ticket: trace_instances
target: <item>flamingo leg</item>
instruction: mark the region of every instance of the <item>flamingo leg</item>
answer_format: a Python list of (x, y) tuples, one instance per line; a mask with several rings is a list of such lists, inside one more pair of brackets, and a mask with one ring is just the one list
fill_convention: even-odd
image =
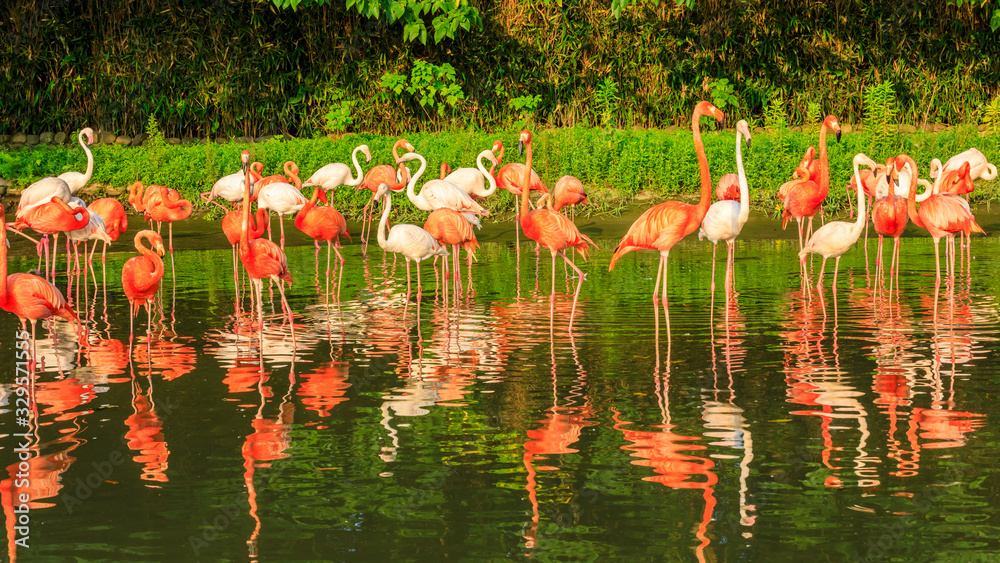
[[(407, 274), (407, 303), (411, 293), (411, 275), (410, 260), (406, 258)], [(418, 284), (419, 282), (419, 276), (418, 278)]]
[(661, 258), (658, 264), (657, 276), (654, 282), (653, 295), (653, 301), (656, 302), (659, 297), (661, 275), (662, 275), (664, 267), (664, 262), (661, 255)]
[(727, 241), (728, 249), (726, 279), (726, 285), (727, 291), (735, 290), (735, 241), (731, 240)]
[(168, 224), (168, 244), (171, 262), (172, 279), (176, 280), (174, 257), (172, 242), (172, 226), (173, 222), (171, 220)]
[(828, 258), (824, 256), (822, 262), (816, 286), (817, 291), (821, 292), (822, 288), (823, 279), (825, 271), (825, 266)]
[[(574, 294), (574, 298), (571, 312), (571, 316), (569, 324), (569, 330), (572, 330), (573, 323), (575, 316), (575, 309), (580, 291), (582, 287), (582, 283), (584, 280), (584, 274), (580, 268), (567, 257), (562, 250), (558, 253), (563, 257), (564, 261), (576, 271), (578, 278), (577, 286)], [(664, 295), (666, 295), (666, 289), (664, 286)]]
[(939, 285), (941, 280), (940, 267), (940, 263), (939, 246), (940, 238), (934, 238), (936, 264), (936, 284)]
[(419, 302), (422, 293), (422, 287), (420, 267), (420, 260), (416, 261), (417, 277), (417, 281), (418, 287), (417, 298)]
[(294, 321), (293, 314), (284, 294), (283, 284), (280, 280), (276, 280), (276, 285), (278, 286), (283, 310), (287, 315), (291, 332), (293, 347), (295, 342)]
[[(716, 288), (715, 280), (716, 260), (717, 241), (713, 243), (713, 250), (712, 263), (710, 287), (710, 292), (713, 296)], [(727, 258), (727, 268), (728, 266), (728, 256)]]

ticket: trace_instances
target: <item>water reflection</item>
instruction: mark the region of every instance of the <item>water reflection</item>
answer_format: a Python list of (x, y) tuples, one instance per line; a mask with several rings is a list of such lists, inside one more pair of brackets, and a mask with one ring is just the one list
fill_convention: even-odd
[[(859, 522), (890, 527), (899, 514), (916, 512), (907, 500), (957, 480), (942, 469), (953, 464), (963, 468), (960, 486), (974, 507), (987, 496), (966, 484), (993, 479), (1000, 464), (985, 432), (994, 413), (991, 365), (997, 354), (998, 304), (992, 287), (963, 273), (932, 293), (925, 268), (914, 275), (906, 240), (899, 284), (887, 287), (845, 256), (835, 293), (800, 287), (794, 253), (776, 262), (740, 260), (740, 293), (709, 294), (707, 274), (681, 260), (673, 268), (674, 292), (687, 291), (667, 317), (644, 293), (652, 266), (641, 264), (606, 275), (607, 254), (595, 254), (569, 333), (575, 279), (562, 280), (553, 300), (530, 281), (530, 258), (520, 265), (523, 285), (517, 288), (513, 248), (484, 243), (475, 272), (475, 293), (429, 290), (417, 301), (409, 300), (392, 261), (375, 253), (364, 260), (349, 247), (338, 299), (320, 300), (308, 275), (288, 293), (295, 316), (295, 344), (288, 321), (265, 293), (263, 330), (234, 297), (229, 249), (206, 255), (195, 271), (178, 264), (176, 291), (166, 286), (153, 304), (152, 330), (129, 347), (124, 341), (127, 313), (113, 275), (106, 300), (90, 282), (74, 281), (86, 329), (79, 341), (66, 322), (49, 323), (51, 338), (39, 340), (35, 395), (38, 414), (29, 449), (31, 483), (15, 487), (17, 438), (0, 436), (6, 476), (0, 483), (11, 560), (15, 495), (30, 493), (33, 525), (63, 552), (80, 542), (100, 546), (80, 556), (111, 559), (112, 549), (147, 549), (149, 559), (251, 558), (263, 561), (315, 557), (351, 559), (350, 548), (375, 550), (372, 557), (495, 559), (513, 554), (544, 558), (655, 558), (663, 549), (686, 550), (700, 562), (750, 557), (766, 547), (781, 558), (792, 550), (773, 538), (791, 538), (799, 548), (818, 538), (864, 550), (848, 530)], [(129, 467), (101, 481), (101, 488), (69, 514), (61, 497), (116, 451)], [(235, 493), (240, 509), (205, 552), (193, 558), (187, 539)], [(109, 519), (131, 520), (144, 531), (115, 534), (83, 523)], [(0, 418), (13, 429), (12, 385), (0, 386)], [(975, 533), (1000, 537), (1000, 527), (977, 523)], [(938, 535), (934, 505), (921, 513)], [(960, 515), (971, 520), (990, 514), (980, 506)], [(815, 504), (815, 490), (844, 502)], [(709, 253), (680, 246), (696, 263)], [(649, 529), (676, 530), (653, 543)], [(769, 241), (759, 254), (778, 253), (779, 242)], [(109, 256), (112, 273), (123, 259)], [(4, 353), (14, 345), (0, 334)], [(270, 473), (282, 470), (279, 489)]]

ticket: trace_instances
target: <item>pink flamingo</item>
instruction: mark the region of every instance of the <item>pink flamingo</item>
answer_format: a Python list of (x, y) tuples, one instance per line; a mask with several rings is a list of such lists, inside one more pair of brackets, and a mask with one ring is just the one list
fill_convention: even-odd
[[(123, 290), (130, 303), (130, 346), (134, 336), (134, 318), (141, 306), (145, 306), (147, 313), (147, 339), (151, 331), (151, 321), (150, 302), (158, 291), (161, 280), (164, 274), (164, 265), (161, 258), (164, 254), (164, 250), (161, 236), (152, 230), (142, 230), (135, 235), (134, 240), (135, 247), (140, 255), (130, 258), (123, 267), (122, 274), (122, 284)], [(142, 243), (144, 239), (151, 245), (147, 249)]]
[(628, 252), (644, 249), (657, 250), (660, 254), (660, 260), (653, 292), (653, 299), (656, 303), (660, 290), (659, 285), (662, 277), (663, 305), (667, 308), (667, 263), (669, 252), (674, 245), (686, 236), (696, 231), (702, 222), (709, 209), (712, 189), (708, 163), (700, 133), (699, 121), (702, 116), (710, 116), (716, 119), (720, 127), (724, 121), (724, 113), (707, 101), (702, 101), (695, 107), (692, 117), (691, 125), (698, 162), (701, 184), (701, 194), (699, 204), (693, 205), (677, 201), (669, 201), (653, 206), (645, 212), (635, 221), (621, 241), (611, 259), (608, 270), (612, 271), (617, 261)]

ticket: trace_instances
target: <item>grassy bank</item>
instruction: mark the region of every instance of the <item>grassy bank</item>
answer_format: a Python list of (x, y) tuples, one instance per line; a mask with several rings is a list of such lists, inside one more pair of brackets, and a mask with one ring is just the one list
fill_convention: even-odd
[[(579, 178), (588, 189), (593, 205), (579, 211), (586, 214), (616, 214), (636, 200), (654, 203), (670, 198), (696, 198), (700, 180), (690, 130), (681, 129), (659, 130), (612, 130), (578, 127), (536, 131), (534, 164), (544, 183), (551, 187), (559, 177), (568, 173)], [(391, 163), (391, 146), (397, 138), (377, 135), (350, 134), (336, 139), (273, 140), (259, 144), (218, 143), (171, 145), (155, 141), (140, 147), (102, 145), (93, 147), (95, 166), (88, 193), (94, 196), (115, 195), (124, 199), (123, 190), (134, 180), (177, 188), (203, 212), (212, 214), (196, 195), (209, 189), (219, 177), (239, 170), (240, 152), (249, 148), (254, 159), (265, 163), (265, 174), (279, 173), (286, 159), (298, 163), (303, 180), (320, 167), (331, 162), (350, 162), (351, 149), (362, 143), (369, 145), (374, 159), (364, 169), (378, 163)], [(889, 148), (875, 150), (872, 137), (868, 132), (846, 132), (838, 144), (831, 134), (828, 144), (832, 184), (825, 208), (832, 213), (847, 205), (845, 186), (851, 174), (851, 160), (856, 152), (864, 152), (879, 162), (899, 153), (908, 153), (923, 167), (934, 157), (944, 160), (972, 146), (981, 149), (992, 162), (1000, 162), (1000, 135), (982, 135), (973, 127), (956, 127), (937, 133), (920, 132), (896, 136), (887, 144), (880, 138), (878, 144)], [(778, 211), (777, 189), (791, 174), (807, 147), (818, 143), (818, 130), (795, 131), (786, 129), (777, 131), (758, 130), (744, 156), (753, 207), (774, 216)], [(474, 156), (500, 138), (506, 146), (505, 163), (523, 160), (517, 155), (515, 131), (493, 134), (465, 131), (418, 133), (405, 136), (429, 162), (423, 179), (437, 178), (440, 162), (448, 162), (453, 167), (474, 166)], [(86, 167), (85, 155), (77, 144), (63, 147), (39, 146), (0, 153), (0, 176), (11, 182), (11, 196), (40, 178)], [(705, 126), (703, 135), (714, 185), (722, 174), (735, 172), (735, 136), (732, 130), (710, 131)], [(337, 193), (334, 204), (346, 214), (357, 214), (370, 194), (344, 188)], [(1000, 182), (979, 181), (971, 199), (975, 203), (987, 203), (1000, 198)], [(512, 212), (514, 199), (501, 189), (487, 204), (494, 213)], [(404, 216), (418, 216), (406, 198), (395, 198), (394, 203)]]

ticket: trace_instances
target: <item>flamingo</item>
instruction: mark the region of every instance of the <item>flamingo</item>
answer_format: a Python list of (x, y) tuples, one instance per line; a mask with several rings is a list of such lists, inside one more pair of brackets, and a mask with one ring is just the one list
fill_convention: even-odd
[[(422, 293), (422, 289), (420, 273), (420, 262), (433, 256), (447, 256), (448, 252), (446, 248), (437, 242), (432, 235), (422, 228), (409, 224), (397, 224), (388, 229), (387, 223), (391, 208), (391, 192), (388, 184), (382, 184), (376, 192), (375, 199), (382, 198), (383, 210), (380, 220), (377, 233), (377, 242), (384, 251), (403, 255), (406, 261), (407, 269), (407, 300), (410, 294), (411, 280), (410, 260), (415, 261), (417, 265), (418, 299)], [(423, 162), (421, 173), (426, 162)]]
[[(825, 265), (829, 258), (835, 258), (835, 269), (833, 285), (835, 288), (839, 266), (840, 257), (848, 251), (859, 239), (867, 221), (865, 202), (865, 195), (862, 190), (858, 190), (858, 216), (855, 222), (833, 221), (824, 225), (810, 236), (805, 246), (798, 254), (803, 268), (805, 268), (806, 257), (810, 253), (815, 253), (821, 255), (823, 259), (816, 286), (817, 291), (821, 291)], [(859, 169), (860, 164), (864, 164), (872, 169), (876, 169), (876, 163), (864, 154), (859, 153), (853, 158), (854, 174), (859, 184), (861, 184)]]
[[(522, 178), (525, 173), (524, 163), (510, 163), (500, 167), (495, 176), (496, 181), (498, 186), (510, 192), (515, 198), (515, 220), (516, 248), (519, 248), (519, 239), (520, 209), (516, 204), (516, 197), (521, 196), (521, 190)], [(530, 178), (529, 187), (529, 191), (538, 191), (544, 193), (548, 193), (548, 189), (541, 181), (536, 171), (532, 169)], [(502, 159), (503, 149), (501, 144), (498, 158), (498, 162)]]
[[(72, 231), (83, 227), (89, 223), (89, 211), (85, 208), (73, 209), (57, 195), (53, 195), (49, 202), (33, 207), (21, 216), (15, 219), (13, 226), (14, 230), (19, 232), (27, 227), (43, 235), (53, 234), (52, 253), (52, 271), (54, 277), (58, 248), (57, 239), (60, 232)], [(48, 272), (48, 264), (46, 264), (46, 276)], [(75, 218), (79, 213), (80, 219)]]
[[(126, 231), (128, 227), (127, 216), (124, 207), (118, 200), (111, 198), (101, 198), (91, 203), (88, 208), (91, 213), (99, 215), (104, 222), (105, 230), (111, 242), (117, 241), (122, 233)], [(106, 250), (109, 243), (105, 243), (102, 252), (102, 264), (106, 264)], [(96, 251), (96, 241), (91, 256)]]
[[(222, 229), (232, 249), (234, 280), (238, 297), (237, 245), (239, 244), (242, 234), (242, 222), (243, 214), (242, 209), (238, 203), (236, 208), (227, 212), (222, 221)], [(268, 222), (267, 210), (258, 209), (255, 216), (251, 216), (248, 238), (256, 239), (262, 237)], [(253, 191), (253, 184), (251, 180), (251, 191)]]
[(575, 248), (586, 259), (590, 245), (597, 246), (590, 238), (580, 232), (574, 223), (564, 215), (556, 211), (540, 208), (529, 212), (529, 194), (531, 183), (532, 145), (532, 134), (527, 130), (523, 130), (519, 137), (519, 153), (522, 149), (527, 153), (522, 176), (521, 189), (520, 224), (526, 236), (549, 250), (552, 257), (552, 287), (550, 297), (550, 312), (555, 303), (555, 273), (556, 255), (561, 256), (567, 264), (575, 270), (578, 277), (569, 324), (571, 331), (575, 313), (575, 308), (585, 275), (564, 253), (565, 248)]
[(819, 162), (816, 158), (816, 148), (810, 145), (806, 150), (800, 163), (793, 174), (793, 179), (801, 179), (808, 180), (819, 183), (819, 171), (820, 169)]
[(168, 250), (171, 261), (172, 277), (175, 277), (175, 270), (172, 240), (172, 223), (189, 218), (193, 209), (192, 205), (188, 200), (181, 198), (176, 190), (161, 187), (161, 190), (147, 199), (145, 211), (145, 217), (149, 220), (159, 223), (168, 222)]
[[(269, 240), (249, 238), (250, 210), (251, 202), (250, 151), (243, 151), (241, 157), (244, 173), (244, 198), (242, 204), (243, 217), (238, 252), (241, 261), (255, 286), (259, 320), (259, 339), (263, 340), (262, 280), (266, 278), (276, 282), (282, 280), (291, 285), (293, 280), (287, 261), (287, 257), (281, 248)], [(281, 297), (282, 306), (288, 317), (294, 343), (294, 332), (293, 315), (284, 293), (284, 285), (277, 283)]]
[[(916, 207), (916, 187), (917, 167), (912, 158), (904, 154), (896, 157), (895, 164), (897, 169), (902, 169), (907, 163), (913, 171), (908, 194), (908, 214), (911, 221), (919, 227), (927, 229), (934, 241), (936, 265), (936, 286), (941, 282), (939, 243), (942, 238), (947, 238), (947, 249), (951, 249), (951, 258), (949, 262), (949, 275), (954, 276), (954, 235), (961, 231), (968, 237), (973, 232), (985, 233), (983, 229), (976, 223), (967, 202), (959, 196), (950, 193), (932, 194), (925, 199), (918, 211)], [(968, 175), (970, 167), (966, 162), (960, 169), (951, 171), (948, 175)], [(942, 184), (950, 180), (946, 178), (941, 180)]]
[(476, 202), (466, 193), (455, 185), (443, 180), (434, 179), (426, 181), (418, 195), (415, 190), (417, 181), (424, 173), (427, 163), (424, 157), (414, 152), (409, 152), (399, 159), (402, 164), (415, 159), (421, 161), (417, 172), (410, 179), (406, 186), (408, 199), (419, 209), (426, 211), (432, 211), (439, 208), (447, 208), (462, 212), (485, 216), (489, 216), (489, 211)]
[(788, 186), (783, 200), (783, 230), (787, 224), (788, 219), (794, 217), (798, 224), (799, 229), (800, 251), (803, 245), (803, 239), (802, 218), (809, 217), (809, 225), (805, 235), (807, 241), (813, 231), (812, 224), (813, 216), (820, 210), (829, 190), (829, 167), (827, 155), (826, 136), (828, 129), (832, 129), (835, 133), (838, 143), (841, 137), (841, 129), (836, 117), (832, 115), (828, 115), (821, 126), (819, 136), (819, 183), (808, 180), (799, 180)]
[[(292, 215), (300, 211), (307, 201), (299, 189), (301, 185), (297, 178), (293, 178), (298, 184), (294, 186), (286, 182), (278, 182), (270, 183), (258, 188), (257, 196), (258, 208), (276, 212), (279, 217), (279, 222), (281, 229), (280, 245), (283, 250), (285, 239), (283, 220), (284, 215)], [(268, 231), (270, 237), (270, 225)]]
[(970, 173), (972, 180), (979, 179), (983, 179), (989, 181), (994, 180), (997, 176), (997, 169), (996, 165), (990, 163), (982, 152), (975, 148), (971, 148), (961, 153), (950, 158), (942, 167), (939, 159), (932, 159), (930, 169), (930, 176), (937, 179), (934, 185), (934, 189), (935, 193), (939, 192), (941, 179), (943, 174), (949, 171), (958, 169), (963, 163), (968, 162), (970, 165)]
[(368, 146), (363, 144), (356, 147), (352, 152), (352, 161), (357, 177), (352, 176), (351, 169), (344, 163), (335, 163), (327, 164), (316, 171), (302, 183), (302, 187), (321, 186), (325, 192), (341, 186), (357, 187), (364, 181), (364, 174), (357, 155), (360, 151), (365, 157), (368, 164), (371, 160), (371, 154)]
[(694, 109), (691, 125), (698, 162), (701, 184), (701, 192), (699, 204), (693, 205), (677, 201), (669, 201), (653, 206), (641, 215), (632, 225), (621, 241), (611, 259), (609, 266), (609, 272), (613, 269), (616, 263), (623, 255), (634, 250), (648, 249), (657, 251), (661, 254), (653, 293), (653, 302), (657, 301), (660, 290), (659, 285), (662, 277), (663, 305), (667, 308), (667, 262), (670, 249), (683, 238), (698, 229), (710, 206), (711, 190), (711, 181), (707, 159), (700, 133), (699, 121), (702, 116), (714, 116), (720, 128), (724, 121), (724, 113), (709, 102), (701, 101)]
[[(322, 187), (317, 185), (314, 189), (313, 195), (296, 215), (294, 223), (297, 228), (314, 239), (315, 249), (315, 257), (318, 263), (319, 247), (319, 240), (325, 240), (327, 245), (327, 268), (326, 275), (329, 286), (330, 270), (330, 251), (331, 245), (340, 262), (342, 277), (345, 260), (339, 251), (340, 247), (339, 236), (350, 236), (343, 214), (331, 206), (316, 207), (317, 197), (327, 204), (327, 196), (325, 191)], [(359, 164), (358, 169), (358, 177), (359, 183), (361, 177)]]
[[(37, 357), (34, 348), (37, 321), (54, 315), (76, 323), (79, 331), (79, 319), (74, 311), (68, 307), (66, 300), (58, 289), (48, 281), (32, 274), (22, 273), (8, 274), (6, 228), (0, 224), (0, 309), (14, 314), (19, 318), (23, 331), (30, 320), (32, 336), (32, 358)], [(4, 206), (0, 203), (0, 218), (4, 213)]]
[(440, 175), (439, 180), (445, 180), (446, 177), (451, 171), (450, 165), (446, 162), (442, 161), (440, 168)]
[[(443, 179), (456, 185), (475, 199), (484, 199), (494, 194), (497, 188), (497, 184), (493, 175), (493, 171), (498, 164), (500, 157), (495, 155), (502, 154), (503, 146), (502, 141), (496, 140), (490, 150), (483, 150), (476, 158), (476, 167), (462, 167), (450, 172)], [(480, 162), (487, 154), (492, 155), (493, 168), (486, 170)], [(490, 184), (490, 189), (485, 187), (487, 180)]]
[[(96, 249), (97, 241), (104, 241), (105, 247), (112, 241), (107, 232), (105, 224), (102, 218), (99, 214), (90, 211), (89, 216), (89, 221), (87, 225), (79, 229), (67, 232), (67, 236), (68, 240), (72, 241), (77, 264), (79, 264), (79, 258), (78, 247), (80, 242), (84, 242), (84, 275), (85, 281), (88, 262), (87, 242), (91, 240), (95, 241), (94, 248)], [(77, 208), (76, 202), (72, 202), (70, 207)]]
[(362, 252), (366, 254), (373, 212), (372, 206), (376, 199), (375, 195), (381, 184), (385, 183), (392, 191), (402, 191), (409, 179), (409, 171), (399, 163), (400, 158), (398, 151), (402, 148), (410, 152), (415, 150), (412, 144), (402, 138), (397, 140), (392, 147), (393, 165), (380, 164), (373, 167), (368, 171), (362, 184), (357, 189), (367, 189), (372, 192), (372, 197), (363, 208), (363, 220), (361, 237), (362, 245)]
[(741, 140), (745, 141), (748, 148), (751, 142), (751, 136), (748, 124), (745, 120), (740, 120), (736, 126), (736, 148), (737, 174), (739, 201), (725, 200), (718, 201), (710, 206), (704, 218), (698, 235), (700, 240), (706, 238), (713, 243), (713, 251), (711, 285), (711, 292), (715, 291), (715, 252), (718, 241), (725, 240), (728, 246), (726, 279), (728, 288), (734, 266), (734, 247), (736, 238), (747, 221), (749, 214), (749, 198), (747, 181), (744, 168), (742, 156)]
[[(214, 183), (213, 188), (208, 192), (203, 192), (199, 194), (201, 199), (209, 203), (213, 203), (228, 212), (228, 209), (214, 201), (217, 198), (221, 198), (231, 203), (242, 201), (244, 187), (243, 186), (244, 176), (242, 170), (236, 172), (222, 177)], [(258, 183), (262, 180), (262, 176), (260, 172), (251, 167), (251, 175), (254, 183)], [(253, 163), (260, 164), (260, 170), (264, 169), (262, 163)]]
[[(896, 195), (895, 189), (887, 189), (885, 196), (877, 198), (873, 205), (871, 214), (874, 228), (879, 237), (876, 264), (876, 276), (880, 268), (884, 273), (883, 252), (883, 236), (891, 236), (894, 240), (890, 271), (890, 292), (892, 285), (892, 281), (895, 277), (899, 256), (900, 238), (907, 224), (907, 200)], [(890, 167), (895, 163), (890, 158)], [(910, 178), (916, 178), (912, 174)], [(909, 184), (905, 187), (909, 190)]]
[[(471, 278), (471, 267), (475, 251), (479, 246), (472, 226), (462, 213), (446, 208), (441, 208), (430, 213), (422, 228), (429, 233), (437, 242), (443, 246), (451, 245), (453, 249), (453, 264), (454, 276), (457, 280), (459, 275), (458, 269), (459, 247), (466, 249), (469, 269)], [(447, 264), (447, 257), (444, 263)]]
[[(94, 140), (93, 130), (89, 127), (81, 130), (78, 135), (78, 141), (85, 152), (87, 157), (87, 167), (84, 173), (73, 171), (65, 172), (57, 177), (66, 182), (71, 192), (75, 194), (89, 182), (92, 176), (94, 164), (93, 155), (88, 145), (93, 144)], [(86, 136), (87, 142), (83, 142)]]
[[(142, 230), (134, 236), (134, 245), (140, 256), (131, 257), (124, 265), (122, 271), (122, 288), (130, 303), (130, 347), (134, 336), (134, 318), (138, 313), (140, 307), (145, 306), (147, 313), (147, 339), (151, 330), (151, 321), (150, 302), (158, 290), (162, 278), (164, 274), (164, 265), (161, 257), (165, 254), (161, 236), (152, 230)], [(149, 241), (150, 248), (145, 247), (142, 243), (143, 240)]]

